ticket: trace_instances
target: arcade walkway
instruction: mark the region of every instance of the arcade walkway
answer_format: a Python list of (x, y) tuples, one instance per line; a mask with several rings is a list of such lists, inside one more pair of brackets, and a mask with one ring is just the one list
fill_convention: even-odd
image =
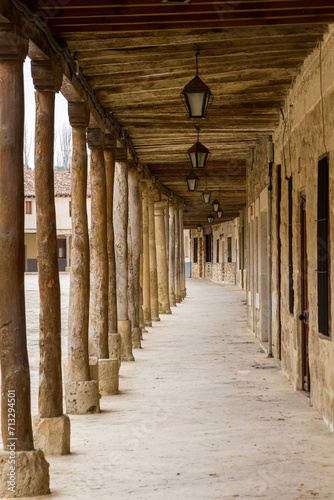
[[(195, 280), (187, 280), (188, 298), (168, 315), (146, 333), (142, 351), (135, 351), (136, 363), (122, 364), (120, 383), (121, 392), (118, 396), (104, 397), (101, 402), (102, 414), (89, 416), (72, 416), (72, 455), (50, 458), (52, 496), (39, 498), (65, 499), (168, 500), (255, 499), (259, 498), (284, 500), (311, 499), (333, 499), (334, 483), (333, 435), (316, 412), (299, 399), (280, 370), (279, 363), (266, 357), (246, 327), (244, 292), (232, 286), (226, 287)], [(37, 275), (26, 276), (29, 351), (33, 378), (33, 415), (37, 408), (38, 358), (38, 308)], [(63, 311), (68, 303), (69, 276), (61, 275)], [(65, 328), (67, 319), (64, 314), (63, 323)]]

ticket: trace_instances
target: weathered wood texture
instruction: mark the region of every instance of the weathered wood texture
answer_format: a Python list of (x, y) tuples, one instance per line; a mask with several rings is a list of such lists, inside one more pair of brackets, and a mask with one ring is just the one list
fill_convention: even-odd
[(165, 212), (167, 203), (164, 201), (156, 203), (154, 208), (155, 218), (156, 245), (157, 261), (158, 296), (159, 306), (159, 313), (166, 314), (171, 314), (169, 296), (168, 271), (168, 266), (166, 246), (165, 216)]
[(108, 305), (109, 303), (108, 314), (109, 334), (117, 332), (117, 303), (116, 280), (116, 268), (114, 242), (113, 208), (114, 198), (114, 187), (115, 165), (115, 137), (111, 135), (107, 135), (108, 144), (105, 144), (104, 155), (106, 173), (107, 197), (107, 222), (108, 244), (108, 268), (109, 272), (108, 297)]
[(175, 204), (173, 201), (169, 203), (169, 289), (170, 307), (176, 307), (175, 282), (175, 275), (176, 277), (175, 268), (175, 221), (176, 213), (175, 208)]
[(141, 240), (141, 214), (140, 205), (141, 201), (140, 197), (139, 186), (138, 172), (132, 164), (128, 170), (128, 201), (129, 205), (128, 222), (128, 276), (129, 280), (128, 289), (128, 298), (129, 318), (131, 322), (133, 340), (132, 338), (133, 347), (140, 348), (139, 316), (140, 300), (139, 280), (140, 266)]
[(86, 139), (86, 126), (72, 126), (73, 147), (71, 168), (72, 232), (71, 265), (69, 311), (68, 344), (69, 380), (74, 382), (89, 381), (89, 362), (88, 339), (89, 317), (90, 276), (89, 272), (90, 266), (89, 241), (86, 200), (87, 186), (87, 162)]
[(107, 219), (106, 196), (106, 178), (103, 149), (104, 143), (104, 138), (100, 129), (88, 129), (87, 139), (90, 150), (91, 188), (91, 217), (92, 221), (90, 245), (91, 267), (90, 319), (89, 335), (90, 339), (89, 352), (91, 356), (95, 356), (100, 359), (104, 359), (108, 358), (108, 266), (107, 243)]
[(16, 451), (33, 450), (33, 442), (30, 401), (30, 378), (26, 339), (25, 302), (24, 293), (24, 203), (23, 158), (24, 104), (23, 79), (23, 62), (27, 49), (27, 43), (23, 42), (21, 48), (22, 58), (17, 47), (17, 58), (13, 57), (9, 60), (4, 60), (6, 56), (3, 44), (7, 41), (3, 32), (0, 38), (1, 55), (0, 60), (0, 115), (2, 119), (2, 127), (0, 133), (0, 242), (1, 251), (0, 282), (0, 349), (1, 371), (1, 431), (4, 450), (8, 450), (10, 431), (8, 427), (8, 402), (9, 396), (8, 391), (15, 391), (16, 434)]
[(150, 282), (151, 304), (151, 315), (152, 321), (159, 321), (158, 287), (157, 268), (156, 246), (155, 223), (154, 208), (154, 204), (156, 196), (156, 190), (152, 189), (149, 193), (149, 250), (150, 272)]
[(118, 321), (125, 321), (129, 319), (128, 312), (128, 298), (127, 294), (128, 284), (128, 246), (127, 239), (128, 217), (128, 168), (126, 160), (120, 160), (116, 159), (115, 168), (114, 201), (114, 220), (115, 242), (116, 271), (117, 279), (117, 299)]
[(40, 364), (39, 371), (40, 375), (39, 396), (39, 415), (43, 418), (56, 417), (62, 415), (62, 385), (61, 362), (61, 323), (60, 290), (57, 247), (53, 160), (54, 144), (54, 115), (55, 93), (51, 91), (42, 92), (36, 91), (35, 166), (36, 220), (37, 227), (36, 231), (38, 272), (40, 301), (40, 315), (39, 319), (40, 337)]
[(180, 238), (180, 221), (179, 208), (180, 210), (179, 204), (176, 204), (175, 209), (175, 299), (177, 303), (181, 302), (180, 273), (180, 243), (181, 245)]
[(149, 194), (147, 189), (143, 186), (142, 197), (142, 222), (143, 244), (143, 314), (144, 322), (145, 326), (152, 326), (151, 307), (150, 275), (150, 269), (149, 246), (149, 203), (148, 198)]

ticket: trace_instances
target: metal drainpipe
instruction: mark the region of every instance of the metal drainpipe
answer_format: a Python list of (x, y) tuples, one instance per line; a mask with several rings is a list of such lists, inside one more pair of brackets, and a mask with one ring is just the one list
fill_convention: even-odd
[(272, 350), (272, 295), (271, 291), (272, 279), (272, 220), (272, 177), (273, 155), (273, 148), (272, 139), (270, 136), (269, 143), (271, 150), (269, 156), (269, 176), (268, 199), (268, 357), (273, 357)]

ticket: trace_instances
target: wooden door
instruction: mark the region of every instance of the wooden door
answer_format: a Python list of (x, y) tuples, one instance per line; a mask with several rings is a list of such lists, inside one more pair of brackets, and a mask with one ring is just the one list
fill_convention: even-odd
[(308, 393), (310, 393), (310, 383), (309, 360), (309, 336), (308, 313), (309, 308), (308, 299), (308, 274), (307, 251), (307, 231), (306, 220), (305, 197), (302, 197), (301, 204), (301, 299), (302, 311), (299, 317), (301, 321), (301, 331), (302, 377), (302, 381), (303, 385), (302, 389)]

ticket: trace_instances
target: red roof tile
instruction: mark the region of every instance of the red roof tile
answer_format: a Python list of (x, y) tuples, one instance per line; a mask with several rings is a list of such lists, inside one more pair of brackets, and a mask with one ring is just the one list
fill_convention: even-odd
[[(71, 197), (71, 174), (68, 172), (64, 172), (54, 171), (55, 196), (62, 197)], [(35, 197), (35, 174), (34, 170), (24, 170), (24, 191), (26, 197)], [(90, 181), (90, 175), (88, 174), (87, 196), (90, 197), (91, 196)]]

